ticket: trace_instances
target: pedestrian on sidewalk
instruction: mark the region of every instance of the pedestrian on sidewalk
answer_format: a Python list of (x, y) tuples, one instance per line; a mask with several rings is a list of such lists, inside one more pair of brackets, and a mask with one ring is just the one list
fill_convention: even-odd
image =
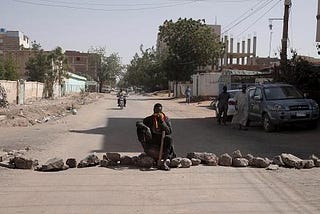
[(192, 92), (190, 87), (188, 85), (185, 91), (186, 100), (186, 104), (190, 104), (191, 100), (191, 96)]

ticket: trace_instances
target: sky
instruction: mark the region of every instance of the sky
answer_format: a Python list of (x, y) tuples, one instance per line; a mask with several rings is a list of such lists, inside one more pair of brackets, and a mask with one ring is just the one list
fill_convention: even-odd
[[(283, 24), (281, 20), (272, 21), (273, 28), (270, 41), (269, 18), (283, 18), (284, 10), (284, 0), (0, 0), (0, 28), (21, 31), (32, 40), (36, 40), (46, 50), (51, 50), (58, 46), (66, 50), (74, 50), (86, 52), (92, 47), (105, 47), (107, 54), (118, 53), (123, 64), (129, 64), (135, 53), (140, 53), (140, 44), (145, 49), (155, 46), (159, 27), (166, 20), (176, 20), (180, 18), (204, 19), (207, 24), (221, 24), (223, 34), (233, 38), (237, 43), (257, 35), (257, 56), (262, 57), (278, 57), (281, 46), (282, 28)], [(318, 4), (318, 0), (292, 0), (292, 5), (290, 9), (289, 28), (289, 39), (288, 48), (296, 50), (298, 54), (319, 58), (317, 52), (315, 39), (316, 31), (316, 19)]]

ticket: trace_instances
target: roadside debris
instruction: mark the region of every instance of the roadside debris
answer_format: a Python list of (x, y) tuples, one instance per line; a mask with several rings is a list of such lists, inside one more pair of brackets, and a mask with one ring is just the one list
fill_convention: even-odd
[[(56, 120), (71, 114), (76, 116), (81, 106), (95, 102), (99, 99), (105, 95), (97, 93), (86, 93), (84, 94), (77, 94), (69, 95), (65, 97), (61, 97), (53, 100), (47, 99), (36, 100), (32, 101), (27, 101), (24, 105), (10, 104), (6, 105), (6, 108), (0, 108), (0, 127), (25, 127), (45, 123), (49, 121)], [(1, 91), (0, 93), (0, 99), (1, 97)]]

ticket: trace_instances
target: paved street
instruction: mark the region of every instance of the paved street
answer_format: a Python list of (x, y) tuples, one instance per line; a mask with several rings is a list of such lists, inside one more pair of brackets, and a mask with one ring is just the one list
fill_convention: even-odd
[[(0, 192), (0, 213), (168, 213), (320, 213), (319, 167), (308, 170), (281, 169), (277, 171), (268, 171), (264, 169), (197, 166), (186, 169), (174, 169), (168, 172), (160, 171), (143, 171), (125, 168), (111, 169), (97, 167), (81, 169), (71, 169), (62, 172), (42, 173), (33, 171), (0, 169), (0, 184), (2, 188)], [(46, 124), (25, 128), (0, 129), (1, 138), (0, 148), (23, 148), (30, 145), (30, 154), (42, 163), (48, 159), (56, 156), (64, 158), (74, 157), (79, 160), (91, 152), (97, 152), (100, 157), (106, 152), (116, 152), (133, 155), (143, 152), (135, 134), (135, 122), (152, 113), (153, 106), (157, 101), (163, 104), (165, 113), (172, 119), (175, 148), (179, 156), (185, 156), (188, 151), (212, 152), (218, 155), (240, 149), (242, 153), (271, 158), (283, 152), (291, 153), (305, 159), (313, 153), (320, 156), (319, 138), (320, 134), (319, 130), (303, 130), (287, 128), (277, 133), (265, 133), (260, 126), (250, 127), (249, 131), (240, 131), (229, 126), (218, 126), (214, 118), (214, 112), (207, 108), (208, 102), (199, 104), (185, 105), (182, 99), (169, 100), (165, 97), (129, 96), (127, 109), (119, 110), (116, 106), (116, 97), (106, 94), (105, 98), (97, 103), (82, 107), (75, 116), (69, 116), (58, 121), (52, 121)]]

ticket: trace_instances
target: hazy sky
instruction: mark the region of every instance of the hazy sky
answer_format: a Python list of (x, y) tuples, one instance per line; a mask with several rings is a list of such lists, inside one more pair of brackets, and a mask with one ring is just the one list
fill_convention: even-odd
[[(119, 53), (123, 63), (129, 63), (135, 53), (140, 53), (139, 47), (142, 43), (146, 49), (155, 46), (158, 28), (167, 19), (176, 20), (180, 17), (184, 18), (205, 19), (207, 24), (222, 24), (222, 31), (228, 30), (225, 34), (234, 37), (235, 42), (257, 35), (257, 56), (264, 57), (269, 55), (270, 32), (269, 27), (269, 18), (283, 18), (284, 0), (172, 0), (0, 0), (0, 27), (9, 30), (19, 30), (42, 45), (45, 50), (50, 50), (60, 45), (64, 50), (75, 50), (87, 52), (90, 47), (102, 46), (107, 48), (107, 54), (114, 52)], [(292, 0), (289, 24), (289, 47), (297, 50), (298, 54), (310, 56), (319, 57), (315, 45), (317, 0)], [(273, 26), (271, 56), (277, 55), (281, 46), (282, 28), (282, 21), (272, 21)]]

